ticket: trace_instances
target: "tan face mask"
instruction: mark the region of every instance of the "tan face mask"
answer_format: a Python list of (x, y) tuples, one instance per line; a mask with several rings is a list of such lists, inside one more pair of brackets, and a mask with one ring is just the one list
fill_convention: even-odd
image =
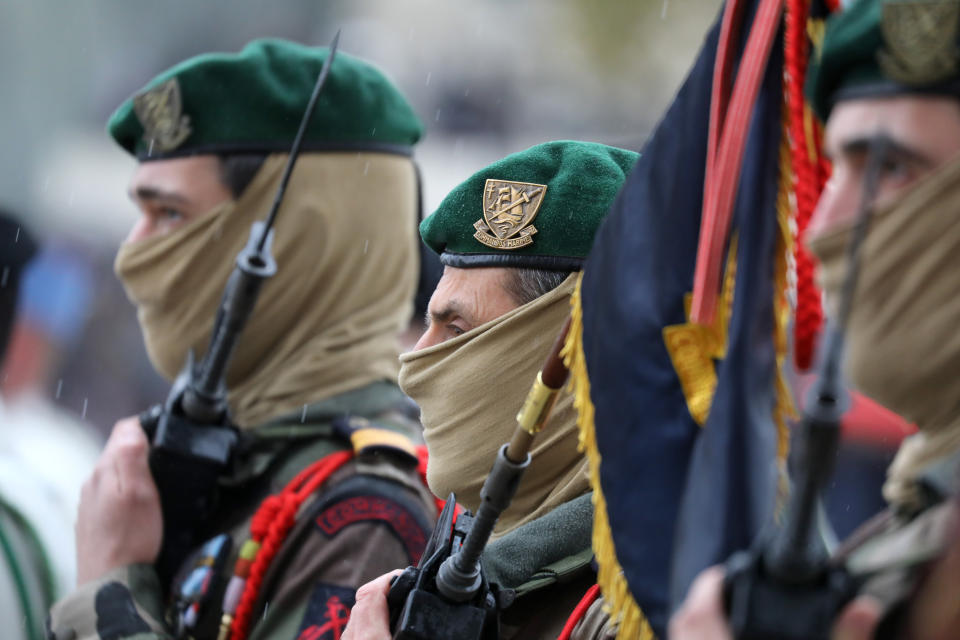
[[(509, 440), (516, 425), (516, 416), (567, 315), (576, 278), (573, 274), (558, 288), (479, 327), (441, 344), (401, 355), (400, 387), (420, 406), (425, 439), (430, 455), (427, 473), (428, 485), (436, 495), (444, 497), (453, 490), (459, 503), (475, 511), (480, 504), (479, 492), (500, 447)], [(578, 450), (578, 432), (571, 394), (563, 390), (550, 420), (534, 442), (531, 465), (527, 468), (512, 504), (499, 519), (494, 533), (499, 536), (590, 490), (584, 456)]]
[[(227, 372), (231, 408), (238, 424), (251, 427), (306, 404), (379, 380), (396, 380), (397, 336), (409, 319), (417, 274), (415, 170), (411, 159), (387, 154), (363, 153), (304, 154), (298, 160), (275, 226), (273, 254), (278, 265), (277, 274), (266, 282)], [(200, 358), (207, 348), (214, 317), (237, 254), (248, 240), (251, 224), (266, 217), (287, 158), (285, 154), (271, 155), (237, 201), (229, 202), (164, 236), (121, 246), (114, 268), (136, 306), (149, 357), (158, 371), (172, 380), (182, 369), (189, 348)]]
[[(907, 502), (917, 498), (913, 481), (927, 464), (960, 448), (960, 258), (960, 158), (949, 163), (872, 214), (860, 256), (861, 266), (847, 327), (845, 369), (855, 388), (919, 426), (921, 432), (904, 442), (890, 470), (883, 494), (892, 502)], [(844, 252), (852, 229), (848, 226), (809, 239), (808, 245), (821, 262), (820, 279), (831, 312), (835, 310), (848, 266)]]
[(202, 341), (208, 334), (212, 320), (207, 311), (218, 302), (216, 286), (209, 286), (197, 275), (218, 270), (216, 261), (230, 250), (219, 246), (230, 242), (223, 239), (224, 221), (235, 215), (236, 203), (229, 201), (165, 235), (122, 245), (115, 260), (115, 271), (131, 301), (136, 307), (148, 354), (154, 367), (168, 379), (173, 379), (184, 365), (187, 350), (192, 347), (201, 354), (207, 345)]

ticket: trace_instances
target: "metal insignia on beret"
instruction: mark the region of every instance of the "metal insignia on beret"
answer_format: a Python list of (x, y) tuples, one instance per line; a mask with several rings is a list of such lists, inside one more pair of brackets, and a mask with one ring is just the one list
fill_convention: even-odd
[(538, 184), (487, 179), (483, 194), (483, 218), (473, 223), (476, 230), (474, 238), (483, 244), (492, 248), (509, 250), (523, 247), (532, 243), (532, 237), (538, 230), (531, 224), (541, 205), (547, 186)]
[(173, 150), (183, 143), (192, 132), (189, 116), (182, 115), (182, 99), (179, 84), (176, 78), (172, 78), (134, 98), (134, 111), (144, 130), (143, 140), (149, 145), (150, 151), (155, 149), (162, 152)]
[(883, 72), (891, 79), (909, 85), (926, 85), (941, 82), (957, 74), (960, 63), (960, 52), (957, 41), (958, 30), (960, 26), (960, 3), (956, 0), (922, 0), (884, 3), (881, 27), (886, 47), (878, 52), (878, 62)]

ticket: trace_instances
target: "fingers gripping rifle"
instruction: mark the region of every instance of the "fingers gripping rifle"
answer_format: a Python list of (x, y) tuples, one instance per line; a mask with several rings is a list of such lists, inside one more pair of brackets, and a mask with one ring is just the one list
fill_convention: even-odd
[(562, 330), (517, 417), (518, 424), (510, 442), (501, 447), (481, 491), (481, 504), (475, 517), (466, 512), (453, 520), (455, 497), (450, 495), (418, 567), (408, 567), (394, 582), (387, 597), (394, 640), (496, 640), (499, 636), (499, 610), (512, 602), (512, 592), (500, 591), (496, 585), (488, 583), (482, 569), (481, 556), (499, 517), (511, 502), (523, 473), (531, 461), (530, 450), (535, 436), (544, 426), (568, 374), (560, 356), (569, 326), (569, 319)]
[(844, 335), (860, 267), (860, 251), (869, 221), (869, 213), (876, 194), (879, 175), (890, 140), (881, 135), (871, 145), (864, 181), (861, 204), (846, 252), (847, 271), (835, 323), (828, 328), (817, 379), (803, 411), (798, 448), (797, 481), (786, 510), (784, 525), (771, 536), (761, 538), (758, 548), (733, 555), (728, 562), (725, 595), (733, 637), (743, 640), (829, 639), (833, 622), (840, 608), (856, 594), (854, 581), (844, 569), (830, 564), (829, 555), (817, 525), (821, 489), (831, 475), (840, 435), (840, 421), (847, 404), (840, 373)]
[(277, 192), (266, 220), (254, 223), (247, 246), (237, 256), (235, 267), (228, 280), (214, 323), (209, 347), (201, 361), (196, 363), (191, 351), (184, 369), (175, 381), (166, 401), (141, 414), (141, 423), (151, 440), (150, 467), (160, 495), (164, 526), (162, 548), (156, 564), (161, 580), (166, 584), (195, 543), (198, 530), (212, 511), (218, 477), (230, 464), (238, 433), (230, 418), (227, 402), (226, 371), (243, 330), (255, 306), (263, 283), (276, 273), (276, 264), (271, 253), (273, 226), (317, 101), (335, 56), (339, 37), (339, 31), (330, 46), (296, 136)]

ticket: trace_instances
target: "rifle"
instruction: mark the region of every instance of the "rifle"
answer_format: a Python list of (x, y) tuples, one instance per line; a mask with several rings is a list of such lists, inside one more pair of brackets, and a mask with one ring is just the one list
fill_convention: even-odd
[(856, 583), (842, 567), (830, 565), (828, 552), (817, 526), (820, 491), (831, 475), (840, 435), (840, 421), (848, 403), (840, 372), (844, 335), (860, 267), (860, 250), (865, 236), (881, 170), (890, 141), (882, 134), (871, 143), (864, 180), (861, 203), (846, 252), (848, 267), (840, 297), (836, 323), (828, 327), (817, 378), (805, 407), (799, 429), (797, 483), (787, 506), (784, 526), (771, 535), (762, 536), (754, 549), (734, 554), (726, 564), (725, 600), (734, 637), (743, 640), (828, 640), (836, 614), (856, 593)]
[(338, 30), (331, 44), (294, 140), (282, 178), (267, 218), (253, 224), (248, 242), (236, 258), (236, 265), (228, 280), (215, 319), (208, 349), (200, 362), (196, 363), (191, 350), (184, 368), (174, 382), (165, 402), (141, 413), (140, 421), (151, 442), (149, 465), (160, 495), (164, 526), (162, 547), (155, 565), (162, 584), (167, 585), (183, 560), (196, 543), (197, 534), (214, 508), (219, 475), (230, 465), (239, 434), (231, 419), (227, 402), (226, 371), (243, 330), (253, 310), (264, 282), (275, 274), (277, 268), (271, 252), (274, 223), (316, 104), (335, 57), (340, 34)]
[(475, 517), (466, 511), (454, 519), (455, 497), (450, 494), (419, 564), (408, 568), (394, 580), (387, 598), (394, 640), (496, 640), (499, 636), (499, 611), (512, 603), (513, 593), (487, 581), (481, 563), (481, 556), (499, 517), (512, 501), (523, 473), (531, 461), (530, 451), (534, 438), (548, 420), (559, 391), (567, 380), (568, 372), (560, 356), (569, 327), (569, 319), (565, 324), (517, 416), (517, 426), (510, 441), (499, 449), (492, 468), (481, 490), (481, 503)]

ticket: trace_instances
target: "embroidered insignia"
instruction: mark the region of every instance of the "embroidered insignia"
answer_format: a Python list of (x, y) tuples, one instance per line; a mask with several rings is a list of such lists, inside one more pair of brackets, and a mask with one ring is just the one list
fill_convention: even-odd
[(531, 224), (541, 205), (547, 186), (538, 184), (487, 179), (483, 194), (483, 218), (473, 223), (476, 230), (474, 238), (483, 244), (492, 248), (509, 250), (521, 248), (532, 243), (532, 237), (538, 230)]
[(134, 111), (144, 130), (143, 140), (149, 145), (150, 152), (155, 149), (162, 152), (173, 150), (185, 141), (192, 132), (189, 116), (182, 115), (182, 98), (179, 84), (176, 78), (171, 79), (139, 95), (134, 98)]
[(355, 593), (353, 589), (318, 582), (311, 596), (296, 640), (340, 640), (349, 618), (351, 608), (355, 602)]
[(315, 521), (320, 530), (330, 538), (349, 525), (359, 522), (373, 521), (385, 523), (403, 542), (412, 564), (416, 564), (419, 560), (427, 541), (427, 533), (410, 513), (392, 500), (377, 496), (355, 496), (340, 501), (327, 508), (316, 517)]
[(886, 47), (878, 52), (878, 63), (885, 74), (893, 80), (910, 85), (925, 85), (943, 81), (957, 74), (960, 63), (960, 50), (957, 43), (958, 30), (960, 26), (960, 4), (953, 0), (926, 0), (909, 2), (888, 2), (884, 4), (881, 27)]

